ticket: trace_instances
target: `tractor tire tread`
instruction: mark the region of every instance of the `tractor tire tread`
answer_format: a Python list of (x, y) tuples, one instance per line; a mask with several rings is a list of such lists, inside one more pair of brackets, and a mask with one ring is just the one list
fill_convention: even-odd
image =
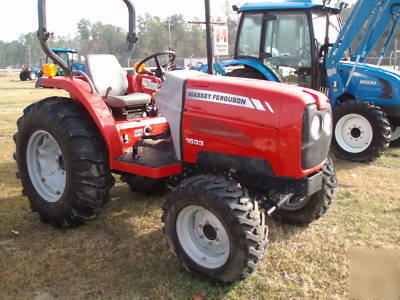
[(360, 100), (349, 100), (335, 106), (333, 113), (335, 125), (339, 119), (350, 112), (357, 112), (370, 121), (374, 131), (374, 135), (376, 137), (368, 148), (362, 152), (357, 154), (348, 153), (339, 146), (335, 138), (333, 138), (332, 145), (332, 150), (337, 158), (358, 162), (370, 163), (376, 160), (383, 155), (388, 148), (390, 143), (390, 139), (391, 127), (384, 111), (383, 111), (372, 103)]
[(131, 191), (137, 193), (147, 196), (161, 196), (165, 194), (168, 190), (167, 185), (167, 179), (163, 178), (159, 179), (149, 178), (143, 176), (131, 174), (127, 174), (122, 176), (121, 175), (121, 180), (127, 183)]
[(327, 162), (322, 170), (323, 182), (321, 190), (311, 196), (306, 206), (296, 211), (292, 211), (281, 209), (276, 212), (273, 216), (276, 219), (284, 223), (306, 227), (326, 214), (336, 198), (338, 180), (336, 176), (336, 171), (333, 166), (332, 161), (329, 157)]
[(239, 68), (241, 69), (236, 69), (226, 74), (226, 76), (231, 77), (237, 77), (255, 79), (259, 79), (266, 80), (265, 76), (263, 74), (256, 70), (251, 68)]
[[(24, 115), (17, 121), (18, 133), (14, 135), (17, 150), (15, 156), (18, 166), (20, 179), (31, 203), (32, 210), (38, 212), (42, 221), (49, 223), (56, 227), (76, 227), (93, 218), (97, 215), (109, 199), (109, 192), (114, 183), (114, 179), (109, 170), (108, 151), (100, 134), (93, 121), (82, 106), (68, 98), (56, 97), (50, 97), (30, 105), (24, 109)], [(45, 126), (61, 137), (60, 141), (65, 145), (64, 157), (68, 157), (73, 174), (69, 176), (70, 182), (65, 189), (60, 207), (53, 207), (44, 201), (36, 192), (30, 180), (26, 165), (26, 160), (23, 154), (30, 132), (30, 127)]]
[[(250, 198), (246, 189), (239, 188), (236, 184), (224, 178), (214, 175), (209, 174), (205, 175), (198, 175), (185, 180), (178, 185), (167, 197), (167, 199), (163, 206), (163, 213), (162, 220), (164, 224), (163, 231), (166, 235), (173, 250), (177, 256), (181, 258), (183, 264), (186, 269), (213, 281), (226, 284), (248, 277), (256, 268), (265, 255), (268, 243), (268, 230), (265, 220), (265, 216), (259, 209), (258, 202)], [(243, 253), (240, 266), (233, 270), (228, 267), (220, 273), (204, 272), (200, 271), (191, 260), (186, 258), (181, 248), (174, 241), (171, 232), (171, 214), (178, 214), (177, 208), (184, 202), (197, 198), (200, 204), (207, 209), (207, 199), (215, 199), (213, 208), (217, 213), (222, 214), (227, 218), (229, 225), (232, 230), (232, 235), (236, 242), (239, 251)], [(231, 241), (231, 244), (236, 243)]]

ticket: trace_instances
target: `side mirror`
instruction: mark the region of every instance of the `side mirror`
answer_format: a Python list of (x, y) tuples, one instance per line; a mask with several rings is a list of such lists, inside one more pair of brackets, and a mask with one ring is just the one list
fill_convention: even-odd
[(332, 0), (323, 0), (323, 6), (326, 7), (326, 5), (330, 5), (331, 1)]
[(339, 8), (339, 9), (341, 13), (343, 9), (348, 7), (348, 3), (342, 2), (341, 1)]

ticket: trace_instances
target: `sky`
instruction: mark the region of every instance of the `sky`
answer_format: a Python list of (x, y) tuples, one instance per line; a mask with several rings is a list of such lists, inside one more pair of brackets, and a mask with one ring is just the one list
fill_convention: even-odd
[[(76, 32), (76, 25), (80, 19), (85, 18), (91, 21), (100, 21), (119, 26), (127, 30), (128, 24), (128, 13), (126, 6), (122, 0), (46, 0), (47, 5), (48, 17), (47, 23), (49, 31), (61, 36), (72, 35)], [(16, 40), (21, 34), (38, 30), (37, 14), (37, 0), (0, 0), (0, 40), (7, 41)], [(136, 10), (137, 15), (143, 15), (146, 13), (163, 18), (178, 13), (183, 14), (188, 20), (195, 17), (200, 19), (204, 19), (204, 0), (133, 0)], [(222, 6), (225, 0), (211, 0), (212, 11), (214, 17), (223, 16)]]
[[(78, 29), (76, 25), (80, 19), (85, 18), (91, 21), (100, 21), (119, 26), (127, 30), (128, 24), (128, 15), (126, 7), (122, 0), (47, 0), (48, 21), (47, 19), (48, 30), (60, 36), (74, 35)], [(10, 41), (18, 39), (20, 35), (29, 32), (37, 31), (38, 26), (37, 15), (37, 0), (0, 0), (0, 40), (6, 41)], [(136, 10), (137, 15), (143, 15), (146, 13), (163, 18), (177, 13), (182, 14), (189, 20), (196, 17), (200, 19), (204, 19), (204, 0), (133, 0)], [(223, 16), (223, 5), (226, 0), (211, 0), (211, 9), (213, 17)], [(231, 3), (259, 2), (262, 0), (231, 0)], [(347, 2), (353, 3), (357, 0), (347, 0)]]

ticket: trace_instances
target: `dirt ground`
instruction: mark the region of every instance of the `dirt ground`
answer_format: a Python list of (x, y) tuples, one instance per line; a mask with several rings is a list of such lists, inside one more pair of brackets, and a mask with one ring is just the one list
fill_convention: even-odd
[(246, 280), (230, 286), (216, 286), (188, 275), (171, 252), (162, 233), (161, 208), (164, 198), (150, 197), (145, 198), (128, 190), (127, 186), (118, 181), (112, 192), (112, 200), (98, 218), (77, 229), (56, 229), (40, 222), (38, 215), (30, 210), (28, 199), (21, 195), (21, 186), (15, 176), (16, 166), (12, 158), (14, 147), (12, 136), (16, 130), (16, 120), (22, 114), (23, 108), (30, 103), (52, 95), (63, 95), (63, 91), (34, 89), (34, 82), (21, 82), (14, 78), (0, 78), (0, 288), (0, 299), (90, 299), (94, 298), (117, 299), (189, 299), (197, 293), (202, 292), (210, 299), (343, 299), (349, 297), (349, 254), (354, 249), (400, 249), (400, 149), (391, 149), (386, 155), (370, 165), (353, 163), (335, 160), (340, 186), (337, 200), (327, 215), (307, 228), (288, 226), (269, 220), (271, 240), (267, 256), (255, 274)]

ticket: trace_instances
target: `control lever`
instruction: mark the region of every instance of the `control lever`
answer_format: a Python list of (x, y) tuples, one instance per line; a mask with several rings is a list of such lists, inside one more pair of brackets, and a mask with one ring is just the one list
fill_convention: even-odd
[(112, 87), (108, 87), (106, 91), (106, 93), (104, 97), (104, 99), (107, 99), (109, 95), (112, 90)]

